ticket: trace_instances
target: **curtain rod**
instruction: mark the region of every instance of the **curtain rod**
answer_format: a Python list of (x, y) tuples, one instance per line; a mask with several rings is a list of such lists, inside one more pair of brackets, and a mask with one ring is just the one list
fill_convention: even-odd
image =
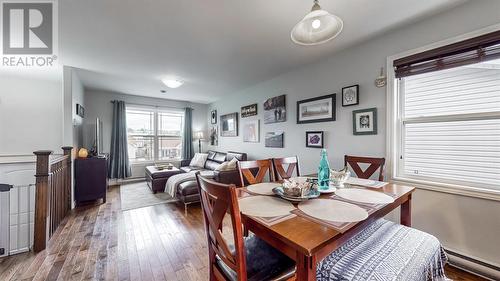
[[(161, 106), (148, 104), (135, 103), (131, 103), (125, 102), (126, 105), (129, 105), (144, 106), (158, 108), (163, 108), (180, 109), (191, 108), (192, 110), (196, 110), (190, 106), (182, 107), (165, 106)], [(113, 100), (109, 102), (111, 103), (115, 102)]]

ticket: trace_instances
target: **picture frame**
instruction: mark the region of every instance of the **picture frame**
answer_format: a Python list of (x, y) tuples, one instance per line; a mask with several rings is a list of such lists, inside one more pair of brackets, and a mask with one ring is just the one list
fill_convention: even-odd
[(244, 118), (257, 115), (258, 111), (257, 113), (258, 104), (256, 103), (254, 104), (253, 104), (241, 107), (241, 118)]
[(274, 97), (267, 99), (264, 103), (264, 124), (268, 124), (280, 122), (286, 122), (286, 95), (282, 95)]
[(82, 118), (84, 118), (85, 114), (85, 112), (84, 107), (80, 104), (76, 104), (76, 114)]
[(306, 131), (306, 147), (315, 148), (323, 148), (324, 146), (324, 131)]
[(350, 86), (344, 87), (342, 89), (342, 105), (343, 107), (357, 105), (359, 104), (359, 85), (354, 85)]
[(317, 97), (297, 101), (297, 124), (336, 121), (336, 93)]
[(218, 127), (217, 125), (210, 127), (209, 136), (209, 142), (211, 146), (218, 146)]
[(257, 120), (253, 120), (247, 121), (243, 124), (242, 128), (243, 142), (247, 142), (256, 143), (260, 142), (260, 120), (256, 119)]
[(221, 136), (226, 137), (234, 137), (238, 136), (238, 114), (239, 113), (235, 112), (233, 113), (222, 115), (220, 116), (221, 124), (220, 126)]
[(283, 148), (284, 146), (284, 132), (280, 131), (281, 132), (267, 132), (265, 136), (265, 147), (279, 148)]
[(377, 108), (367, 108), (369, 109), (356, 110), (352, 112), (353, 124), (353, 135), (377, 135)]
[(212, 110), (211, 113), (211, 124), (217, 124), (217, 110)]

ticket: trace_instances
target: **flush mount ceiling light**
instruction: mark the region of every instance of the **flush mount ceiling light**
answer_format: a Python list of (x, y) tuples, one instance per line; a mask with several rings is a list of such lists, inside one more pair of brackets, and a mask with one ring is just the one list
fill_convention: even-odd
[(311, 12), (306, 15), (300, 22), (296, 24), (291, 33), (291, 40), (295, 43), (301, 45), (316, 45), (324, 43), (336, 37), (342, 30), (343, 26), (343, 22), (339, 17), (321, 9), (318, 0), (315, 0)]
[(183, 85), (184, 82), (178, 79), (162, 79), (162, 81), (167, 87), (172, 88), (174, 89), (179, 87)]

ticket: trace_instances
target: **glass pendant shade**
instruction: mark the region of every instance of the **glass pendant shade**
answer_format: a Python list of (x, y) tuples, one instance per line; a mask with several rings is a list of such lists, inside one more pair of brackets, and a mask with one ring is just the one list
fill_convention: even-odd
[(338, 17), (329, 13), (321, 8), (316, 0), (312, 10), (312, 11), (305, 16), (300, 22), (296, 24), (291, 33), (291, 38), (294, 43), (302, 45), (315, 45), (324, 43), (336, 37), (342, 31), (343, 25), (343, 21)]

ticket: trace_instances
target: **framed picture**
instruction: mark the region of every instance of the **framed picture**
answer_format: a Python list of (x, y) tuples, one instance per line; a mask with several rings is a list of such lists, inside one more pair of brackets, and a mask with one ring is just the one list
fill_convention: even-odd
[(286, 120), (286, 102), (285, 95), (280, 95), (282, 96), (278, 96), (271, 98), (267, 99), (264, 103), (264, 123), (267, 124), (281, 122), (285, 122)]
[(238, 136), (238, 112), (228, 114), (220, 116), (221, 122), (221, 136), (226, 137), (233, 137)]
[(322, 131), (307, 131), (306, 134), (306, 147), (319, 148), (323, 148), (324, 146), (324, 132)]
[(260, 142), (259, 127), (260, 120), (253, 120), (249, 121), (246, 121), (243, 125), (243, 133), (242, 131), (243, 137), (243, 142)]
[(217, 126), (213, 126), (210, 128), (209, 137), (209, 142), (211, 146), (218, 146), (218, 128)]
[(212, 110), (211, 113), (211, 124), (216, 124), (217, 122), (217, 110)]
[(370, 109), (357, 110), (353, 111), (353, 135), (377, 135), (377, 108), (368, 108)]
[(85, 115), (85, 111), (83, 106), (79, 104), (76, 104), (76, 114), (82, 118), (84, 118)]
[(249, 105), (246, 106), (242, 107), (241, 108), (241, 117), (244, 118), (257, 115), (257, 104), (253, 104)]
[(354, 86), (350, 86), (342, 88), (342, 106), (346, 106), (357, 105), (359, 104), (359, 85), (352, 85)]
[(327, 95), (318, 97), (302, 100), (297, 102), (297, 124), (332, 121), (336, 121), (336, 94)]
[(284, 146), (284, 132), (267, 132), (265, 136), (265, 147), (283, 148)]

